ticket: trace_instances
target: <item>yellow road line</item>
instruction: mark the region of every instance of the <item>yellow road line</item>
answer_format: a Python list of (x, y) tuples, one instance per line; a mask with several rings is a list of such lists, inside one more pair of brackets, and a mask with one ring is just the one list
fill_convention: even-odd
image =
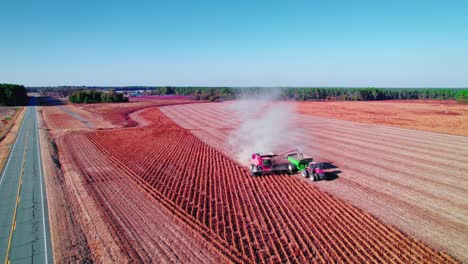
[(31, 120), (28, 124), (28, 128), (26, 134), (26, 139), (25, 146), (23, 154), (22, 166), (21, 167), (20, 178), (19, 180), (15, 207), (9, 237), (7, 249), (6, 253), (5, 264), (10, 264), (9, 255), (11, 247), (11, 243), (13, 235), (13, 233), (16, 228), (16, 221), (17, 209), (19, 204), (20, 198), (20, 194), (22, 183), (23, 176), (24, 172), (24, 167), (26, 156), (28, 144), (28, 139), (29, 131), (31, 124)]

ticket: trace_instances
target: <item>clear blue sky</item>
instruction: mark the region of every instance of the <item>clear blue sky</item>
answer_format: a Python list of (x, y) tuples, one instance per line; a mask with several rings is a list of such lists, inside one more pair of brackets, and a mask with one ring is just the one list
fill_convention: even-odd
[(17, 83), (27, 85), (154, 85), (261, 86), (363, 86), (392, 87), (468, 87), (468, 1), (393, 0), (383, 1), (324, 1), (302, 0), (261, 1), (249, 0), (225, 1), (179, 1), (175, 0), (157, 1), (106, 1), (102, 0), (46, 1), (0, 0), (0, 83)]

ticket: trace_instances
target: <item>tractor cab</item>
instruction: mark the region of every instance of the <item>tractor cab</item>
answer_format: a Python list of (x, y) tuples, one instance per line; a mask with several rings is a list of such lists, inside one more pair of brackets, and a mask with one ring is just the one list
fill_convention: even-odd
[(326, 173), (323, 169), (323, 167), (322, 163), (312, 162), (309, 163), (309, 169), (308, 167), (309, 174), (310, 174), (314, 177), (312, 178), (314, 181), (319, 180), (326, 179)]
[(309, 168), (313, 170), (320, 169), (318, 170), (323, 170), (323, 167), (321, 163), (314, 162), (310, 162), (309, 164)]

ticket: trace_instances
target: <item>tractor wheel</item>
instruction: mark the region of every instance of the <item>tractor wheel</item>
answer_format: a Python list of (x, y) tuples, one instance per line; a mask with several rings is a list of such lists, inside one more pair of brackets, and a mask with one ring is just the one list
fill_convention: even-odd
[(251, 176), (256, 176), (257, 172), (257, 170), (256, 165), (255, 167), (252, 163), (250, 170), (250, 171)]
[(304, 178), (308, 178), (309, 176), (309, 172), (307, 170), (303, 170), (302, 172), (301, 170), (301, 173)]
[(319, 180), (317, 174), (313, 173), (312, 176), (312, 181), (318, 181)]
[(325, 173), (320, 175), (319, 176), (320, 180), (326, 180), (326, 174)]
[(261, 174), (261, 167), (257, 166), (253, 166), (253, 176), (261, 176), (262, 172)]
[(289, 174), (291, 174), (291, 175), (295, 173), (295, 166), (293, 164), (289, 164), (288, 167)]

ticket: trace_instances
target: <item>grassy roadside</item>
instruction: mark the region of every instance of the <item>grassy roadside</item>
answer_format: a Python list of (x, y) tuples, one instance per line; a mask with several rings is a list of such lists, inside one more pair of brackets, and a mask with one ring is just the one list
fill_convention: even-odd
[(24, 109), (24, 107), (18, 107), (15, 111), (14, 115), (8, 117), (4, 119), (9, 122), (8, 123), (8, 124), (0, 128), (0, 142), (3, 141), (8, 134), (14, 126), (16, 123), (16, 119), (20, 116)]
[(4, 166), (7, 159), (9, 155), (11, 149), (15, 141), (20, 129), (22, 121), (24, 117), (25, 109), (23, 106), (21, 109), (17, 111), (15, 115), (9, 120), (9, 124), (2, 128), (0, 132), (0, 171), (3, 171)]

